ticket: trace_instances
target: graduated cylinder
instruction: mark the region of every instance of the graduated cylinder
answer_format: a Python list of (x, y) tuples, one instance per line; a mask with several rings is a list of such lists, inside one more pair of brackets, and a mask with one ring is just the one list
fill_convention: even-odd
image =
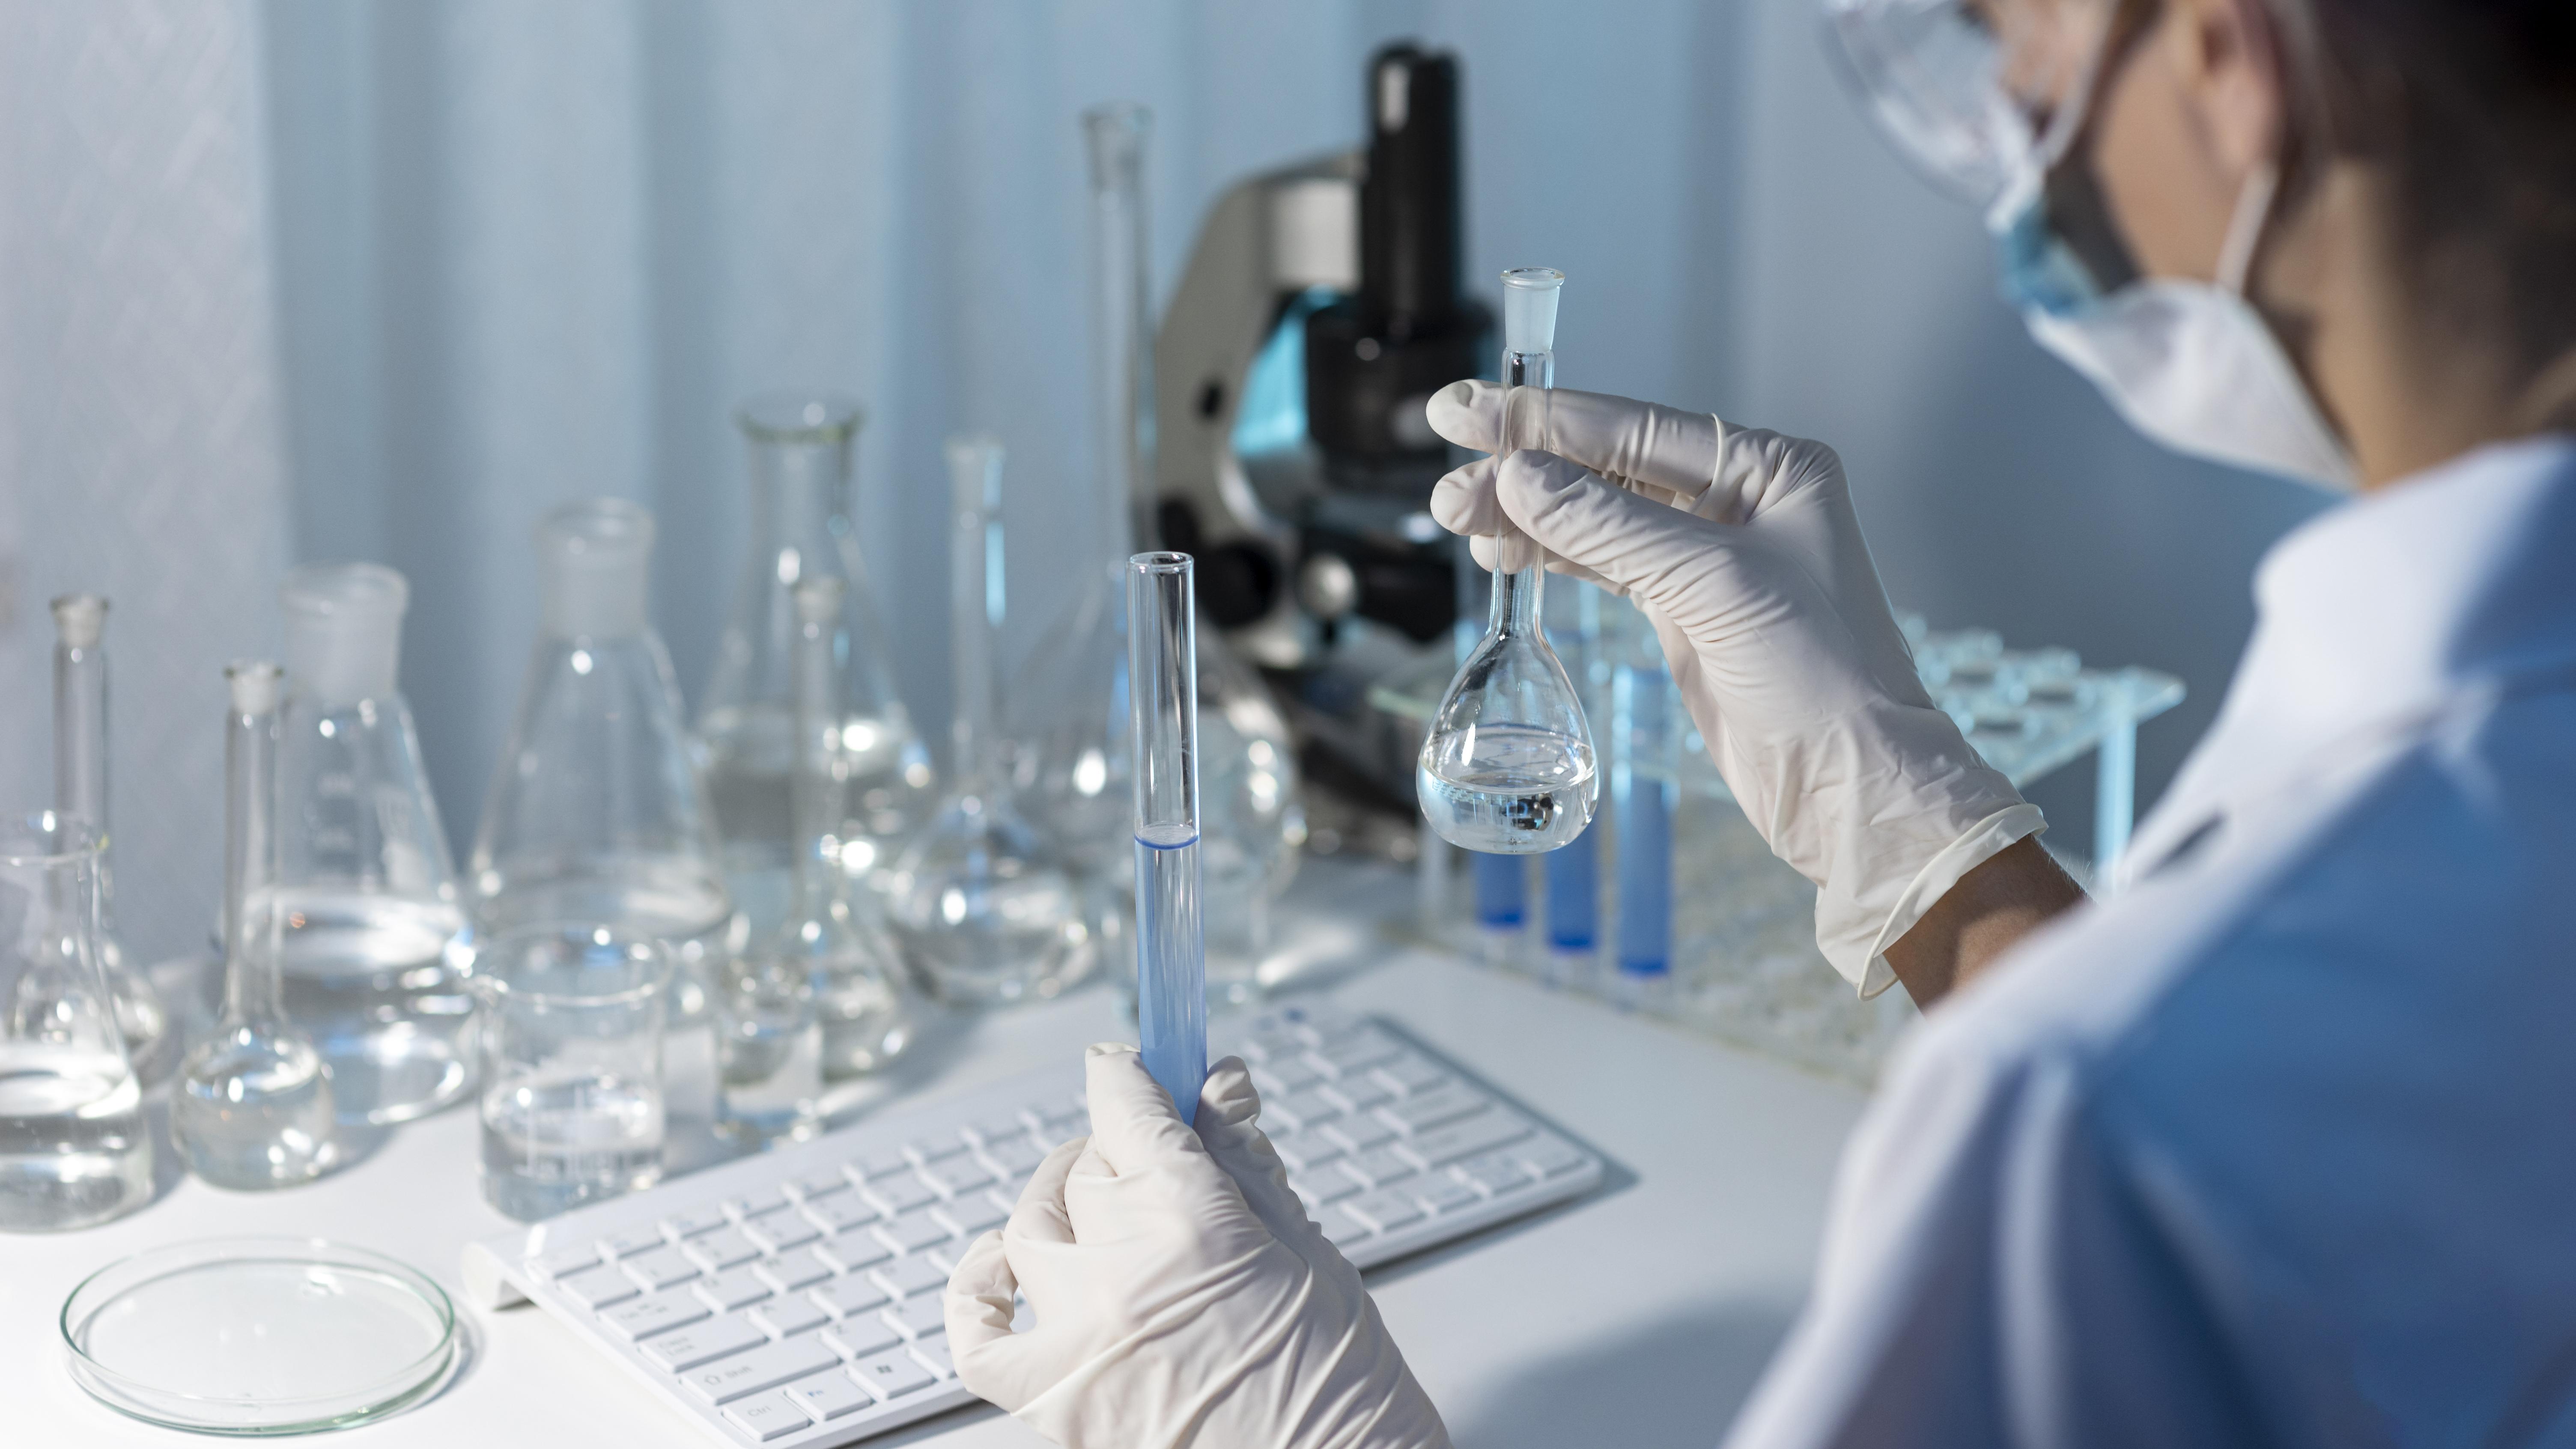
[(1170, 1092), (1183, 1120), (1192, 1122), (1206, 1072), (1206, 994), (1203, 927), (1200, 911), (1201, 867), (1193, 560), (1186, 554), (1157, 552), (1133, 555), (1128, 566), (1131, 737), (1136, 751), (1133, 778), (1140, 1046), (1147, 1071)]

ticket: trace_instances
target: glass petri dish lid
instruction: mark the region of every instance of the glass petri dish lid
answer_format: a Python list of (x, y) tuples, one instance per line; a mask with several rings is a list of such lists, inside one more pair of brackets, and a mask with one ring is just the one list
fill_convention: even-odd
[(65, 1302), (60, 1321), (73, 1379), (101, 1403), (139, 1420), (197, 1432), (253, 1436), (309, 1433), (370, 1423), (414, 1402), (443, 1379), (457, 1352), (457, 1316), (450, 1298), (427, 1276), (387, 1256), (319, 1239), (235, 1236), (149, 1250), (104, 1268), (81, 1283)]

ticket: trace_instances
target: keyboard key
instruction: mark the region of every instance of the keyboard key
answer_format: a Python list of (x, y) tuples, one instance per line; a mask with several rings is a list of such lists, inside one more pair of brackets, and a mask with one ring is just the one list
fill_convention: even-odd
[(813, 1336), (784, 1339), (726, 1357), (687, 1372), (682, 1381), (693, 1395), (710, 1404), (726, 1404), (837, 1365), (837, 1353)]
[(1313, 1056), (1337, 1078), (1357, 1074), (1399, 1056), (1405, 1049), (1394, 1038), (1374, 1028), (1365, 1028), (1351, 1035), (1328, 1041), (1313, 1051)]
[(770, 1297), (774, 1289), (749, 1267), (732, 1269), (703, 1279), (692, 1285), (689, 1291), (718, 1310), (729, 1312)]
[(902, 1336), (874, 1312), (867, 1312), (823, 1330), (819, 1338), (855, 1364), (899, 1347), (903, 1341)]
[(781, 1252), (813, 1242), (822, 1237), (822, 1232), (799, 1215), (792, 1213), (778, 1213), (758, 1218), (746, 1224), (742, 1230), (745, 1236), (769, 1253)]
[(835, 1369), (789, 1385), (783, 1392), (815, 1422), (824, 1422), (873, 1405), (874, 1399), (842, 1371)]
[(785, 1437), (807, 1428), (814, 1422), (799, 1403), (782, 1394), (763, 1397), (729, 1407), (724, 1412), (724, 1417), (746, 1432), (757, 1442), (765, 1443)]
[(960, 1156), (922, 1168), (920, 1176), (951, 1197), (990, 1185), (995, 1181), (994, 1175), (973, 1156)]
[(1407, 1182), (1402, 1188), (1435, 1217), (1483, 1202), (1483, 1197), (1474, 1188), (1445, 1175), (1434, 1175)]
[(903, 1173), (880, 1179), (872, 1179), (863, 1190), (869, 1200), (888, 1216), (895, 1216), (939, 1201), (939, 1195), (920, 1181), (915, 1174)]
[(869, 1387), (881, 1400), (888, 1400), (932, 1386), (937, 1381), (930, 1372), (909, 1356), (899, 1352), (888, 1352), (854, 1363), (850, 1370), (852, 1376)]
[(917, 1164), (926, 1165), (965, 1153), (969, 1146), (962, 1136), (927, 1137), (907, 1142), (904, 1148), (905, 1154)]
[(986, 1147), (983, 1153), (984, 1160), (1003, 1176), (1015, 1180), (1028, 1177), (1043, 1160), (1047, 1152), (1028, 1137), (1022, 1136), (1001, 1141)]
[(1380, 1232), (1390, 1232), (1396, 1228), (1420, 1221), (1425, 1214), (1409, 1193), (1399, 1190), (1385, 1190), (1364, 1195), (1341, 1205), (1338, 1210), (1362, 1218)]
[(913, 1165), (899, 1146), (889, 1145), (871, 1149), (861, 1154), (853, 1164), (861, 1177), (869, 1181), (910, 1171)]
[(1394, 1086), (1404, 1096), (1425, 1092), (1451, 1079), (1446, 1069), (1425, 1058), (1407, 1055), (1382, 1065), (1375, 1069), (1380, 1078)]
[(1386, 1085), (1372, 1076), (1363, 1074), (1346, 1078), (1328, 1087), (1317, 1089), (1317, 1095), (1328, 1097), (1341, 1103), (1346, 1110), (1357, 1112), (1394, 1099), (1394, 1095)]
[(535, 1259), (535, 1265), (550, 1281), (599, 1265), (601, 1261), (596, 1244), (586, 1240), (568, 1247), (559, 1247), (552, 1252)]
[(684, 1291), (674, 1291), (635, 1300), (601, 1314), (602, 1322), (618, 1335), (631, 1341), (694, 1323), (711, 1316), (709, 1308)]
[(1357, 1176), (1373, 1187), (1382, 1187), (1393, 1182), (1416, 1175), (1417, 1170), (1414, 1165), (1389, 1148), (1381, 1148), (1340, 1163), (1340, 1170)]
[(572, 1274), (555, 1280), (556, 1286), (577, 1301), (594, 1311), (639, 1295), (640, 1291), (633, 1281), (612, 1267), (601, 1266)]
[(803, 1216), (826, 1232), (837, 1234), (876, 1221), (880, 1215), (876, 1208), (856, 1193), (845, 1193), (817, 1201), (809, 1199), (802, 1209)]
[(879, 1308), (891, 1300), (888, 1292), (863, 1275), (853, 1275), (831, 1281), (813, 1290), (809, 1298), (836, 1318), (847, 1318)]
[(738, 1230), (727, 1228), (689, 1241), (682, 1245), (682, 1251), (708, 1271), (722, 1271), (753, 1261), (762, 1256), (761, 1250)]
[(618, 1259), (647, 1252), (662, 1247), (665, 1241), (658, 1224), (625, 1229), (603, 1235), (597, 1241), (598, 1248), (609, 1258)]
[(846, 1191), (851, 1185), (848, 1178), (836, 1168), (812, 1170), (792, 1178), (784, 1185), (789, 1193), (804, 1203), (811, 1204), (817, 1199)]
[(1323, 1134), (1353, 1152), (1364, 1152), (1396, 1140), (1397, 1132), (1372, 1116), (1358, 1115), (1339, 1120), (1324, 1127)]
[(1294, 1136), (1284, 1140), (1274, 1137), (1272, 1145), (1292, 1174), (1310, 1171), (1323, 1164), (1345, 1156), (1346, 1148), (1325, 1135), (1309, 1133)]
[(1009, 1212), (985, 1194), (977, 1193), (931, 1210), (933, 1217), (948, 1227), (958, 1236), (971, 1237), (1002, 1226), (1008, 1221)]
[(1460, 1164), (1455, 1170), (1463, 1174), (1468, 1180), (1489, 1194), (1497, 1195), (1528, 1185), (1532, 1180), (1510, 1153), (1494, 1152), (1471, 1158)]
[(1265, 1125), (1275, 1122), (1298, 1131), (1308, 1131), (1343, 1114), (1343, 1109), (1317, 1090), (1291, 1094), (1275, 1102), (1265, 1102), (1261, 1116)]
[(782, 1191), (772, 1187), (752, 1191), (726, 1200), (723, 1206), (738, 1221), (746, 1222), (787, 1209), (791, 1205)]
[(1275, 1097), (1285, 1097), (1321, 1083), (1323, 1079), (1321, 1073), (1298, 1057), (1281, 1056), (1252, 1069), (1253, 1081), (1265, 1100)]
[(944, 1295), (922, 1295), (882, 1310), (880, 1317), (911, 1339), (919, 1339), (944, 1332)]
[(1348, 1163), (1334, 1162), (1292, 1177), (1290, 1185), (1312, 1204), (1333, 1202), (1366, 1189), (1372, 1184), (1347, 1170)]
[(905, 1258), (871, 1270), (869, 1276), (892, 1295), (899, 1298), (926, 1292), (936, 1292), (945, 1286), (949, 1274), (923, 1258)]
[(950, 1229), (925, 1212), (910, 1214), (876, 1226), (872, 1231), (879, 1239), (898, 1253), (909, 1254), (947, 1240), (953, 1235)]
[(1501, 1110), (1489, 1110), (1459, 1122), (1415, 1136), (1406, 1145), (1406, 1150), (1429, 1167), (1437, 1167), (1518, 1141), (1532, 1132), (1527, 1122)]
[(1338, 1248), (1342, 1248), (1375, 1235), (1374, 1226), (1337, 1207), (1323, 1212), (1318, 1219), (1324, 1235)]
[(709, 1321), (644, 1340), (639, 1350), (646, 1359), (669, 1372), (677, 1373), (693, 1369), (768, 1342), (768, 1336), (740, 1314), (728, 1314)]
[(1552, 1138), (1540, 1138), (1522, 1146), (1516, 1154), (1522, 1164), (1536, 1176), (1549, 1178), (1573, 1171), (1585, 1164), (1586, 1158), (1581, 1152), (1560, 1140)]
[(963, 1128), (964, 1135), (977, 1145), (988, 1150), (1004, 1140), (1023, 1136), (1032, 1124), (1023, 1118), (1016, 1109), (1006, 1111), (983, 1114)]
[(731, 1220), (719, 1205), (710, 1204), (666, 1215), (661, 1221), (660, 1226), (664, 1234), (675, 1241), (684, 1240), (728, 1226)]
[(947, 1338), (942, 1334), (923, 1339), (911, 1345), (909, 1351), (914, 1358), (920, 1361), (941, 1379), (955, 1377)]
[(656, 1291), (700, 1277), (702, 1269), (676, 1249), (665, 1247), (631, 1257), (620, 1258), (618, 1267), (647, 1291)]
[(830, 1239), (813, 1247), (810, 1251), (842, 1273), (855, 1272), (894, 1257), (893, 1251), (878, 1240), (871, 1232), (857, 1231)]
[(840, 1270), (821, 1260), (812, 1250), (798, 1250), (757, 1266), (754, 1270), (762, 1279), (780, 1292), (789, 1292), (831, 1279)]
[(1486, 1097), (1454, 1082), (1378, 1108), (1378, 1115), (1408, 1134), (1430, 1130), (1481, 1112), (1490, 1104)]
[(784, 1338), (820, 1327), (831, 1321), (830, 1315), (806, 1298), (798, 1296), (776, 1299), (752, 1309), (749, 1316), (752, 1321), (776, 1338)]

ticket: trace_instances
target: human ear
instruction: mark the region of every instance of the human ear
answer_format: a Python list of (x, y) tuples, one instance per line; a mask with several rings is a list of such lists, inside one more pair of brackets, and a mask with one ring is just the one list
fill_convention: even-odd
[(2163, 0), (2173, 12), (2157, 30), (2178, 85), (2184, 112), (2211, 158), (2239, 182), (2260, 167), (2280, 162), (2283, 124), (2287, 107), (2278, 33), (2261, 0)]

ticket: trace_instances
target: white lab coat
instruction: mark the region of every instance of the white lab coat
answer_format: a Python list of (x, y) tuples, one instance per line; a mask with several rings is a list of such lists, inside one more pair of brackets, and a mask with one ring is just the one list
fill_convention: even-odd
[(2312, 521), (2274, 548), (2258, 574), (2259, 625), (2219, 719), (2135, 844), (2129, 887), (2038, 934), (1926, 1021), (1901, 1053), (1846, 1154), (1813, 1300), (1729, 1440), (1745, 1449), (1832, 1445), (2307, 1445), (2576, 1443), (2576, 441), (2559, 438), (2488, 448)]

